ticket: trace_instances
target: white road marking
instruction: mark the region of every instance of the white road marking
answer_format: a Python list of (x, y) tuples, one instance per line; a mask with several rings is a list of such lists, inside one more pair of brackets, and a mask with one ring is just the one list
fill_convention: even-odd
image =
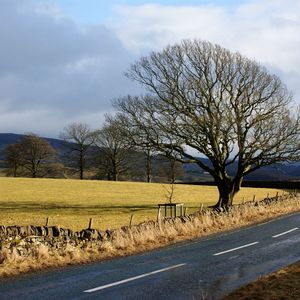
[(185, 263), (181, 263), (183, 264), (180, 264), (172, 266), (154, 271), (140, 275), (133, 277), (129, 278), (119, 281), (108, 284), (84, 291), (86, 293), (90, 293), (105, 289), (111, 287), (118, 285), (119, 285), (132, 281), (142, 278), (159, 273), (167, 271), (173, 269), (181, 267), (187, 264)]
[(294, 231), (298, 229), (297, 227), (292, 229), (291, 229), (282, 233), (272, 236), (272, 238), (275, 238), (289, 233)]
[(249, 244), (244, 245), (234, 248), (227, 250), (217, 253), (213, 254), (215, 256), (221, 255), (226, 253), (230, 252), (244, 248), (249, 247), (253, 245), (260, 243), (258, 242), (254, 242)]

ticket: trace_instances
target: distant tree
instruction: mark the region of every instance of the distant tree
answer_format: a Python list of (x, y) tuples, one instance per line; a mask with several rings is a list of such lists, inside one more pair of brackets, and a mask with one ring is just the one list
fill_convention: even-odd
[[(146, 88), (148, 95), (140, 97), (125, 97), (118, 100), (116, 105), (120, 115), (127, 119), (127, 123), (141, 131), (147, 136), (151, 145), (162, 153), (172, 151), (175, 159), (184, 163), (194, 162), (214, 178), (219, 191), (219, 200), (215, 207), (226, 207), (232, 204), (233, 198), (239, 190), (245, 176), (264, 166), (286, 161), (297, 160), (300, 156), (300, 111), (293, 108), (292, 96), (278, 77), (268, 73), (266, 69), (256, 62), (237, 53), (233, 53), (217, 45), (197, 40), (186, 40), (180, 43), (142, 58), (131, 66), (127, 76), (136, 81)], [(233, 163), (237, 165), (236, 173), (233, 177), (228, 174), (228, 169)], [(206, 164), (199, 158), (200, 154), (209, 159), (210, 164)]]
[(83, 123), (75, 123), (77, 122), (71, 124), (64, 128), (63, 133), (62, 131), (59, 137), (65, 141), (70, 154), (75, 155), (75, 161), (76, 159), (81, 181), (84, 177), (84, 173), (86, 166), (87, 150), (93, 145), (95, 138), (95, 132), (91, 130), (87, 124)]
[(104, 169), (106, 173), (109, 180), (117, 181), (120, 175), (126, 173), (128, 169), (127, 162), (130, 149), (133, 146), (129, 144), (127, 139), (124, 137), (123, 132), (120, 128), (118, 123), (114, 118), (110, 116), (106, 116), (106, 121), (102, 128), (98, 130), (96, 135), (95, 144), (99, 149), (100, 159), (100, 167)]
[[(153, 170), (152, 163), (154, 155), (157, 153), (156, 149), (150, 144), (149, 138), (145, 132), (140, 130), (136, 127), (133, 127), (131, 123), (127, 121), (129, 119), (124, 116), (120, 114), (114, 117), (115, 126), (119, 126), (119, 130), (126, 142), (133, 150), (137, 151), (142, 154), (145, 159), (146, 182), (152, 182)], [(118, 106), (118, 101), (114, 105)]]
[(57, 162), (56, 163), (55, 161), (48, 164), (44, 164), (42, 169), (41, 171), (42, 177), (53, 178), (65, 178), (65, 168), (64, 164)]
[(44, 167), (55, 159), (56, 150), (50, 145), (48, 141), (42, 138), (41, 138), (34, 134), (28, 134), (22, 138), (18, 143), (11, 147), (18, 150), (21, 158), (21, 162), (20, 164), (23, 168), (27, 170), (32, 178), (35, 178), (39, 176), (44, 176), (44, 174), (38, 174)]
[(166, 181), (169, 183), (173, 184), (184, 176), (184, 172), (183, 165), (182, 163), (173, 158), (169, 158), (164, 156), (157, 156), (157, 160), (156, 167), (157, 171), (156, 172), (161, 181)]
[(17, 142), (16, 144), (9, 144), (4, 150), (5, 162), (7, 166), (7, 175), (13, 175), (11, 176), (16, 177), (18, 176), (18, 172), (22, 166), (23, 160), (22, 154), (21, 151), (20, 146)]

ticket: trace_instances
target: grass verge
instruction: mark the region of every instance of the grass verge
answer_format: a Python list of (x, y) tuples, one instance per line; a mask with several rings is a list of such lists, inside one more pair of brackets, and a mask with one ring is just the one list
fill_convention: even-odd
[(285, 268), (284, 268), (277, 272), (273, 273), (261, 278), (254, 282), (242, 287), (234, 292), (223, 298), (223, 300), (274, 300), (287, 299), (285, 300), (294, 299), (300, 299), (300, 260), (298, 262)]

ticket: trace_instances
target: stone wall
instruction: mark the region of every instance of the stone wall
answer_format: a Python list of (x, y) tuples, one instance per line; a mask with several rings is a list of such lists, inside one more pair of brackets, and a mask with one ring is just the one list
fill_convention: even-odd
[[(62, 228), (55, 226), (34, 226), (30, 225), (26, 226), (0, 226), (0, 252), (4, 249), (11, 251), (16, 251), (18, 255), (25, 256), (29, 255), (33, 248), (38, 245), (43, 245), (53, 250), (63, 250), (67, 248), (67, 244), (76, 247), (83, 248), (88, 244), (94, 243), (97, 246), (101, 246), (104, 242), (109, 241), (113, 242), (119, 238), (128, 239), (133, 239), (133, 236), (142, 235), (153, 230), (161, 232), (162, 228), (175, 227), (178, 225), (190, 222), (202, 215), (212, 215), (216, 216), (230, 212), (230, 208), (226, 211), (200, 210), (187, 216), (174, 218), (163, 218), (157, 221), (149, 221), (143, 222), (137, 225), (130, 226), (126, 226), (116, 229), (103, 231), (95, 229), (84, 229), (80, 231), (73, 231), (69, 229)], [(256, 206), (263, 205), (268, 206), (275, 202), (281, 201), (283, 206), (286, 200), (296, 198), (296, 193), (291, 193), (262, 200), (258, 202), (253, 201), (234, 206), (232, 209), (236, 209), (240, 206), (245, 205)], [(0, 264), (3, 262), (0, 254)]]
[[(117, 229), (102, 231), (95, 229), (84, 229), (80, 231), (73, 231), (69, 229), (62, 228), (55, 226), (34, 226), (30, 225), (26, 226), (8, 226), (0, 225), (0, 242), (3, 238), (12, 237), (17, 237), (21, 238), (30, 237), (43, 237), (58, 238), (66, 240), (72, 239), (76, 239), (99, 240), (109, 240), (113, 236), (116, 231), (125, 231), (130, 227), (124, 226), (119, 229)], [(244, 203), (249, 205), (267, 205), (276, 202), (291, 199), (298, 195), (295, 193), (291, 193), (273, 197), (268, 197), (260, 201), (250, 202)], [(211, 212), (207, 210), (201, 210), (187, 216), (174, 218), (173, 219), (167, 218), (160, 220), (165, 223), (183, 222), (184, 223), (192, 218), (201, 214), (206, 214)], [(137, 225), (130, 226), (131, 229), (135, 229), (139, 231), (143, 230), (146, 227), (153, 226), (153, 227), (157, 226), (157, 222), (153, 221), (146, 221), (148, 222), (143, 222)], [(240, 204), (239, 206), (245, 204)]]

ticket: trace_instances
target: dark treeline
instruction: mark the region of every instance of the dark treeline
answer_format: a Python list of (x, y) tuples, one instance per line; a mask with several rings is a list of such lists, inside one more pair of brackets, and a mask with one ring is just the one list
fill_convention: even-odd
[(143, 149), (140, 145), (136, 146), (127, 138), (122, 134), (122, 130), (114, 121), (111, 117), (107, 117), (107, 121), (100, 130), (91, 130), (86, 123), (73, 123), (63, 129), (60, 135), (62, 142), (54, 147), (45, 139), (31, 133), (24, 135), (14, 143), (7, 145), (3, 151), (4, 161), (3, 165), (7, 176), (20, 177), (24, 177), (73, 178), (117, 181), (118, 180), (126, 180), (152, 182), (174, 182), (183, 178), (184, 172), (182, 164), (165, 156), (152, 152), (150, 157), (148, 148)]

